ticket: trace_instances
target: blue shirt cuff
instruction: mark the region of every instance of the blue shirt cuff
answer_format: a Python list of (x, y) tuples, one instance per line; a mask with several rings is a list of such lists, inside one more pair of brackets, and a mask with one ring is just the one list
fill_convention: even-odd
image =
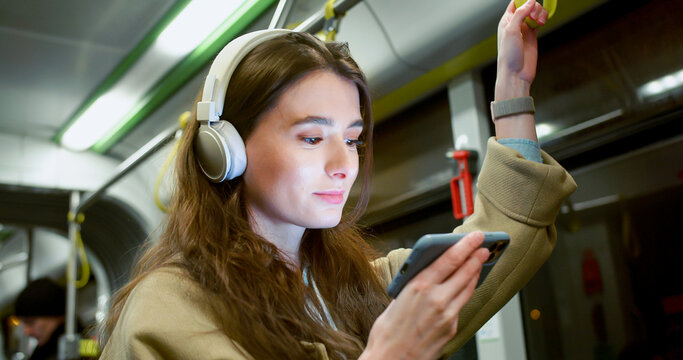
[(529, 139), (519, 138), (505, 138), (496, 140), (500, 143), (519, 152), (526, 159), (540, 163), (544, 162), (542, 160), (539, 143), (535, 141)]

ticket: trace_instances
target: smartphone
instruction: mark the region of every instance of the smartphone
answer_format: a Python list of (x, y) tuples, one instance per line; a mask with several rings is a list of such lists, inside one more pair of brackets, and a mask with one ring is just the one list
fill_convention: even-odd
[[(396, 298), (406, 284), (423, 269), (429, 265), (448, 249), (468, 234), (466, 233), (449, 233), (445, 234), (430, 234), (422, 236), (415, 244), (411, 253), (402, 266), (392, 281), (387, 290), (390, 297)], [(484, 232), (484, 240), (481, 246), (489, 249), (490, 255), (488, 259), (483, 265), (477, 285), (478, 286), (482, 283), (487, 275), (501, 256), (509, 244), (509, 235), (504, 232)]]

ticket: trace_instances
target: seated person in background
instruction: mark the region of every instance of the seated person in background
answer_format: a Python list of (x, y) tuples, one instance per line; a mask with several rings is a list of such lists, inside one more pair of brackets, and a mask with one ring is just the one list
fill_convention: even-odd
[(47, 278), (42, 278), (30, 282), (17, 298), (15, 305), (15, 315), (20, 321), (23, 326), (25, 335), (38, 339), (38, 345), (31, 355), (29, 360), (50, 359), (57, 359), (58, 344), (59, 338), (65, 331), (65, 289)]

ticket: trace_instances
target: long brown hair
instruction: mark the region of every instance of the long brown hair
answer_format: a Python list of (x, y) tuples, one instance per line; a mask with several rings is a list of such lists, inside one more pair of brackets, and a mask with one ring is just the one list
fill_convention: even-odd
[(259, 45), (238, 66), (229, 84), (222, 118), (229, 120), (238, 130), (243, 138), (247, 139), (262, 115), (274, 106), (282, 93), (309, 73), (316, 71), (330, 71), (353, 82), (358, 88), (364, 128), (361, 138), (365, 145), (359, 149), (361, 192), (356, 205), (347, 207), (339, 225), (331, 229), (305, 230), (300, 249), (301, 264), (307, 264), (338, 328), (338, 332), (312, 317), (305, 306), (308, 298), (322, 314), (322, 308), (314, 292), (302, 282), (301, 272), (279, 259), (285, 259), (276, 247), (255, 233), (250, 226), (244, 200), (242, 177), (219, 184), (212, 183), (200, 172), (193, 149), (193, 141), (198, 128), (196, 120), (191, 121), (184, 132), (177, 154), (176, 167), (177, 184), (164, 231), (158, 242), (147, 249), (138, 262), (131, 281), (116, 293), (103, 333), (103, 342), (110, 335), (133, 288), (149, 273), (164, 266), (176, 266), (186, 270), (200, 285), (224, 300), (217, 305), (225, 333), (255, 358), (301, 359), (311, 355), (300, 341), (323, 343), (332, 359), (357, 358), (365, 347), (372, 324), (390, 302), (370, 262), (377, 255), (366, 242), (355, 224), (366, 208), (369, 196), (369, 176), (372, 165), (372, 130), (371, 101), (364, 76), (350, 55), (346, 44), (322, 42), (309, 34), (290, 33)]

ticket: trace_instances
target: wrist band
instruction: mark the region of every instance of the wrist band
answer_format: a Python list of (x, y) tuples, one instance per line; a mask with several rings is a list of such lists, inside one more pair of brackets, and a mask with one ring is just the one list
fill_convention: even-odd
[(498, 101), (491, 102), (491, 111), (493, 120), (495, 120), (508, 116), (526, 113), (533, 114), (535, 113), (535, 108), (533, 99), (530, 95), (525, 97), (521, 97)]

